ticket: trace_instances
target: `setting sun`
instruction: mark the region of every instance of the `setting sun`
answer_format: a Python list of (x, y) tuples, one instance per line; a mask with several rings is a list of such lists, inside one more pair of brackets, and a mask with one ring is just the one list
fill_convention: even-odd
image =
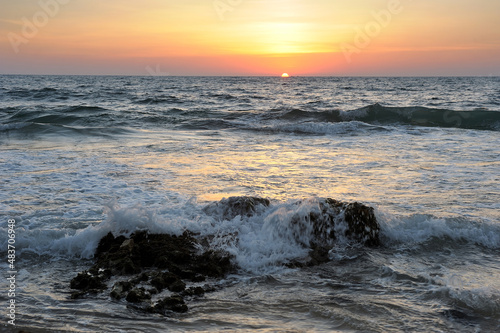
[(88, 1), (34, 0), (28, 1), (3, 1), (0, 22), (0, 74), (83, 74), (146, 75), (168, 73), (172, 75), (213, 75), (274, 76), (278, 67), (294, 73), (290, 76), (443, 75), (499, 75), (500, 51), (500, 22), (497, 14), (500, 10), (500, 0), (463, 1), (456, 7), (456, 1), (364, 0), (349, 2), (318, 0), (313, 5), (305, 0), (269, 1), (196, 0), (180, 2), (173, 0), (148, 0), (140, 2), (129, 0)]
[(289, 76), (289, 74), (288, 73), (284, 73), (280, 76), (283, 78), (288, 78)]

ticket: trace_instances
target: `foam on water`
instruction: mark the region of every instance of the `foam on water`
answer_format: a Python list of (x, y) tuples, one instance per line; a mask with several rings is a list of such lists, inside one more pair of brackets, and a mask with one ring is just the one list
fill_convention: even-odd
[(198, 221), (191, 213), (190, 200), (181, 207), (174, 204), (167, 209), (160, 210), (160, 212), (146, 208), (139, 203), (128, 207), (121, 207), (114, 201), (107, 204), (104, 208), (106, 219), (99, 223), (94, 223), (82, 229), (64, 228), (53, 230), (42, 228), (31, 230), (28, 224), (19, 234), (18, 243), (20, 248), (26, 251), (30, 251), (40, 254), (70, 258), (89, 258), (93, 256), (99, 240), (109, 232), (118, 235), (128, 236), (135, 231), (148, 230), (152, 233), (160, 233), (181, 234), (184, 230), (189, 229), (194, 231), (199, 230), (203, 227), (203, 222)]
[[(175, 321), (185, 331), (183, 319), (145, 318), (100, 297), (80, 303), (67, 300), (68, 284), (74, 273), (88, 268), (82, 258), (91, 258), (101, 237), (109, 233), (128, 235), (137, 230), (179, 234), (188, 229), (208, 239), (208, 246), (230, 252), (241, 269), (239, 277), (272, 274), (272, 279), (247, 284), (238, 278), (233, 290), (217, 292), (197, 303), (186, 321), (210, 326), (214, 312), (224, 319), (231, 308), (230, 329), (238, 329), (240, 318), (253, 328), (255, 316), (270, 315), (267, 329), (292, 329), (315, 321), (331, 329), (333, 315), (345, 330), (399, 331), (405, 329), (472, 331), (476, 328), (498, 332), (499, 292), (498, 250), (500, 246), (499, 184), (498, 78), (289, 78), (216, 78), (32, 77), (2, 76), (0, 91), (0, 171), (4, 179), (0, 199), (0, 218), (16, 218), (16, 250), (20, 272), (21, 300), (28, 310), (22, 316), (36, 327), (61, 326), (61, 317), (76, 324), (81, 331), (117, 326), (139, 329), (146, 321), (164, 329)], [(351, 202), (356, 201), (375, 207), (383, 246), (372, 248), (356, 246), (340, 237), (329, 253), (332, 261), (321, 266), (291, 270), (285, 264), (306, 259), (315, 240), (308, 217), (319, 210), (316, 196)], [(259, 207), (253, 216), (208, 212), (203, 208), (225, 196), (254, 196), (271, 198), (270, 207)], [(0, 250), (6, 251), (6, 238), (0, 238)], [(373, 313), (377, 313), (377, 326), (373, 327)], [(6, 234), (5, 224), (0, 224), (0, 233)], [(242, 287), (251, 297), (238, 293)], [(343, 223), (334, 225), (342, 231)], [(122, 324), (131, 315), (134, 319)]]
[(493, 316), (499, 313), (500, 309), (500, 289), (490, 286), (471, 288), (461, 283), (457, 285), (456, 281), (456, 276), (452, 276), (449, 283), (442, 287), (438, 287), (433, 290), (432, 293), (435, 297), (445, 297), (453, 300), (457, 303), (457, 307), (469, 310), (476, 315), (485, 316)]
[[(6, 77), (6, 92), (0, 92), (5, 105), (0, 106), (0, 133), (17, 134), (63, 134), (105, 135), (104, 131), (84, 131), (102, 126), (117, 134), (111, 129), (150, 128), (171, 128), (196, 130), (251, 129), (330, 135), (337, 135), (368, 128), (390, 126), (425, 126), (441, 128), (460, 128), (499, 131), (500, 127), (500, 111), (495, 103), (489, 103), (497, 93), (493, 88), (495, 80), (475, 79), (475, 89), (481, 90), (481, 99), (477, 101), (478, 95), (445, 96), (442, 103), (436, 103), (435, 91), (440, 95), (447, 94), (449, 82), (441, 82), (437, 79), (389, 79), (385, 82), (344, 78), (360, 97), (354, 100), (352, 91), (341, 88), (344, 84), (333, 78), (296, 78), (285, 84), (272, 78), (228, 78), (226, 83), (222, 79), (199, 78), (173, 78), (147, 81), (141, 78), (132, 85), (121, 78), (101, 78), (102, 82), (93, 78), (77, 78), (57, 77), (49, 86), (32, 88), (31, 80), (20, 77)], [(52, 125), (44, 128), (25, 126), (7, 126), (18, 123)], [(71, 127), (80, 126), (79, 131), (65, 132), (64, 126)], [(393, 92), (401, 90), (403, 85), (406, 92), (404, 98)], [(392, 89), (384, 90), (376, 85), (393, 85)], [(193, 80), (204, 83), (193, 90)], [(175, 111), (177, 106), (182, 106), (184, 113)], [(462, 82), (458, 79), (453, 84), (461, 87)], [(332, 126), (333, 123), (348, 123), (341, 126)], [(89, 85), (82, 85), (81, 81), (89, 81)], [(301, 94), (295, 94), (295, 90), (301, 90)]]
[(274, 122), (268, 125), (264, 125), (257, 128), (253, 127), (253, 129), (264, 131), (287, 133), (301, 134), (324, 135), (346, 135), (344, 134), (354, 135), (371, 130), (389, 130), (385, 127), (377, 125), (371, 125), (360, 121), (338, 122), (340, 123), (317, 122), (305, 121), (307, 122), (293, 123)]
[[(130, 235), (133, 231), (146, 230), (152, 233), (169, 233), (178, 235), (187, 230), (211, 237), (211, 247), (233, 253), (236, 262), (243, 270), (257, 274), (267, 274), (283, 269), (283, 265), (292, 260), (306, 257), (311, 243), (315, 241), (312, 224), (309, 217), (311, 213), (319, 213), (318, 198), (310, 198), (306, 200), (292, 200), (283, 203), (275, 202), (268, 208), (260, 206), (255, 215), (249, 217), (240, 215), (230, 218), (223, 218), (216, 214), (206, 214), (203, 209), (207, 205), (198, 203), (194, 197), (190, 200), (173, 202), (167, 206), (152, 209), (140, 204), (122, 207), (115, 202), (111, 202), (105, 206), (106, 220), (77, 229), (67, 228), (33, 227), (29, 224), (18, 222), (19, 228), (17, 242), (20, 250), (58, 257), (73, 258), (91, 258), (100, 239), (110, 231), (115, 235)], [(425, 215), (414, 215), (406, 218), (402, 218), (379, 212), (378, 219), (381, 225), (382, 245), (392, 248), (404, 248), (421, 245), (433, 239), (459, 241), (483, 246), (494, 249), (500, 248), (500, 226), (486, 222), (480, 223), (463, 220), (442, 219)], [(335, 251), (342, 251), (342, 247), (350, 246), (349, 240), (337, 237), (335, 244)], [(342, 235), (346, 227), (345, 223), (337, 223), (336, 235)]]
[[(210, 243), (213, 248), (227, 251), (235, 256), (236, 263), (243, 269), (250, 272), (259, 273), (271, 272), (281, 269), (281, 265), (289, 260), (305, 256), (309, 250), (292, 236), (298, 234), (293, 230), (288, 232), (286, 224), (293, 216), (308, 210), (304, 205), (280, 204), (249, 217), (239, 215), (231, 219), (219, 219), (219, 217), (204, 214), (202, 210), (206, 205), (196, 204), (194, 200), (190, 200), (183, 204), (176, 204), (153, 211), (146, 208), (141, 205), (134, 205), (130, 207), (120, 207), (113, 203), (105, 207), (107, 217), (103, 222), (91, 225), (79, 230), (37, 230), (31, 231), (27, 228), (21, 232), (18, 242), (20, 248), (38, 253), (69, 258), (92, 258), (99, 240), (109, 232), (118, 235), (124, 235), (128, 236), (133, 232), (139, 230), (147, 230), (152, 233), (164, 233), (181, 234), (185, 229), (204, 235), (214, 235)], [(277, 219), (282, 221), (275, 223)]]
[(381, 234), (385, 239), (385, 244), (389, 246), (394, 245), (412, 246), (424, 243), (435, 238), (442, 240), (461, 241), (479, 245), (494, 249), (500, 248), (500, 226), (498, 223), (483, 221), (484, 222), (471, 221), (466, 219), (446, 218), (440, 218), (429, 215), (417, 214), (405, 217), (392, 216), (378, 211), (378, 219), (381, 226)]

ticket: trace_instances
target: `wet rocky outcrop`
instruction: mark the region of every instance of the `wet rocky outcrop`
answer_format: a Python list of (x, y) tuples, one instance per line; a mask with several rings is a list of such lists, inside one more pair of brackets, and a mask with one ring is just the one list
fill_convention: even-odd
[(229, 273), (235, 270), (229, 254), (219, 251), (212, 250), (200, 251), (201, 246), (192, 233), (186, 232), (179, 236), (166, 234), (151, 234), (145, 231), (133, 233), (130, 237), (119, 236), (115, 237), (111, 232), (100, 240), (95, 255), (95, 263), (90, 269), (80, 273), (70, 281), (70, 288), (77, 290), (72, 294), (72, 298), (78, 298), (90, 293), (100, 293), (109, 289), (108, 283), (112, 277), (119, 280), (112, 284), (109, 294), (111, 298), (117, 301), (126, 301), (129, 305), (148, 312), (164, 314), (168, 312), (186, 312), (188, 308), (184, 299), (201, 296), (206, 292), (215, 289), (206, 281), (223, 278)]
[[(280, 226), (278, 232), (286, 233), (286, 237), (291, 237), (304, 246), (310, 248), (308, 257), (295, 260), (286, 265), (292, 267), (313, 266), (330, 261), (329, 251), (339, 242), (346, 244), (355, 244), (367, 246), (376, 246), (380, 245), (379, 231), (380, 227), (376, 219), (373, 208), (357, 202), (347, 203), (328, 198), (320, 198), (304, 202), (300, 201), (295, 202), (296, 212), (287, 223), (287, 227)], [(304, 205), (309, 209), (303, 210), (300, 205)], [(278, 219), (277, 223), (284, 223)]]
[[(357, 202), (351, 203), (347, 203), (329, 198), (320, 198), (315, 201), (316, 207), (307, 212), (307, 216), (296, 214), (289, 223), (293, 227), (307, 220), (308, 225), (303, 228), (312, 227), (314, 239), (312, 245), (321, 245), (330, 244), (340, 237), (344, 237), (354, 242), (357, 242), (367, 246), (374, 246), (379, 245), (379, 225), (376, 219), (373, 208)], [(208, 205), (204, 208), (204, 212), (221, 220), (230, 220), (239, 215), (249, 217), (257, 213), (259, 208), (266, 208), (270, 206), (270, 200), (256, 197), (230, 197)], [(297, 201), (295, 205), (301, 205), (303, 201)]]
[(233, 197), (225, 198), (217, 202), (208, 205), (203, 209), (206, 214), (214, 216), (224, 220), (230, 220), (234, 218), (239, 215), (249, 217), (255, 214), (259, 206), (264, 208), (270, 206), (270, 200), (265, 198), (253, 197), (237, 196), (239, 197)]
[[(94, 293), (108, 293), (113, 300), (125, 303), (129, 306), (147, 312), (164, 314), (189, 311), (187, 301), (215, 290), (214, 286), (217, 281), (238, 269), (233, 262), (231, 255), (223, 251), (211, 249), (209, 244), (213, 236), (202, 237), (187, 231), (180, 235), (160, 234), (152, 234), (146, 231), (136, 231), (128, 237), (114, 235), (110, 232), (100, 240), (95, 253), (93, 266), (79, 274), (71, 280), (70, 286), (74, 291), (71, 298), (78, 298)], [(329, 261), (329, 251), (339, 238), (368, 246), (379, 246), (379, 226), (372, 208), (357, 202), (347, 203), (328, 198), (308, 202), (305, 209), (297, 209), (291, 219), (285, 219), (285, 225), (282, 229), (292, 233), (296, 240), (304, 246), (310, 248), (309, 257), (304, 260), (284, 264), (290, 267), (299, 267), (316, 265)], [(209, 205), (204, 208), (205, 213), (214, 217), (215, 221), (223, 219), (233, 219), (237, 216), (248, 217), (265, 212), (270, 205), (270, 200), (256, 197), (232, 197)], [(227, 236), (238, 242), (238, 233), (233, 233)], [(301, 200), (294, 205), (302, 205)]]
[(328, 198), (319, 201), (320, 212), (314, 211), (310, 213), (310, 218), (316, 238), (318, 243), (327, 243), (335, 239), (340, 236), (345, 237), (349, 240), (361, 243), (367, 246), (376, 246), (380, 244), (379, 234), (380, 228), (375, 216), (373, 208), (357, 202), (351, 203), (347, 203)]

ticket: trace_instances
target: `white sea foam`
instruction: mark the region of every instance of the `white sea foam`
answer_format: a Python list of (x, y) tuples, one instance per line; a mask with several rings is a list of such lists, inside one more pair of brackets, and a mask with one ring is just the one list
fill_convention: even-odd
[(124, 235), (129, 236), (132, 232), (140, 230), (148, 230), (153, 233), (160, 233), (181, 234), (185, 229), (200, 230), (204, 223), (191, 214), (190, 204), (193, 204), (189, 201), (181, 205), (174, 204), (168, 209), (159, 211), (147, 208), (140, 204), (135, 204), (131, 206), (121, 207), (115, 202), (108, 203), (104, 208), (106, 215), (105, 220), (77, 229), (71, 227), (50, 229), (50, 226), (38, 226), (37, 218), (32, 221), (18, 221), (16, 244), (19, 250), (32, 252), (42, 255), (47, 255), (82, 258), (91, 258), (100, 239), (110, 231), (115, 235)]
[(478, 244), (490, 248), (500, 248), (500, 225), (495, 223), (470, 221), (465, 219), (439, 218), (430, 215), (416, 214), (406, 217), (400, 217), (379, 212), (378, 216), (378, 220), (381, 225), (381, 235), (384, 239), (385, 245), (402, 244), (413, 245), (420, 244), (434, 238), (448, 238), (455, 241), (464, 241), (469, 243)]
[(460, 302), (463, 307), (471, 308), (475, 312), (487, 316), (491, 316), (499, 313), (500, 309), (500, 290), (499, 290), (489, 286), (487, 287), (467, 289), (469, 288), (448, 288), (447, 291), (450, 297)]
[[(283, 203), (274, 203), (268, 208), (260, 207), (255, 215), (248, 217), (239, 215), (230, 219), (222, 219), (216, 215), (208, 215), (203, 212), (204, 204), (200, 204), (193, 199), (182, 202), (173, 202), (167, 206), (154, 209), (138, 204), (121, 207), (114, 201), (105, 206), (106, 218), (101, 222), (92, 224), (76, 230), (70, 228), (62, 229), (41, 228), (25, 224), (19, 232), (17, 241), (20, 249), (27, 251), (56, 256), (80, 258), (91, 258), (100, 239), (110, 231), (115, 235), (129, 235), (136, 230), (148, 230), (152, 233), (162, 233), (181, 234), (185, 229), (205, 235), (214, 235), (211, 241), (211, 246), (228, 252), (234, 255), (236, 263), (244, 270), (256, 273), (268, 273), (282, 268), (283, 263), (308, 256), (309, 244), (314, 241), (313, 228), (308, 214), (319, 210), (317, 197), (301, 201), (293, 200)], [(441, 238), (446, 237), (492, 248), (500, 248), (500, 227), (492, 224), (441, 219), (424, 215), (416, 215), (401, 219), (379, 212), (383, 245), (391, 247), (418, 245), (432, 238)], [(340, 235), (344, 224), (338, 223), (336, 235)], [(337, 238), (337, 249), (343, 238)]]
[(20, 249), (39, 254), (79, 258), (91, 258), (100, 239), (108, 233), (128, 236), (133, 232), (139, 230), (147, 230), (152, 233), (160, 233), (181, 234), (185, 229), (205, 235), (212, 235), (211, 246), (228, 252), (234, 255), (236, 263), (244, 270), (263, 273), (279, 269), (282, 264), (290, 260), (306, 256), (309, 250), (307, 245), (313, 240), (312, 225), (308, 218), (310, 213), (318, 209), (318, 199), (312, 199), (275, 204), (266, 209), (260, 207), (255, 215), (248, 217), (239, 215), (230, 219), (222, 219), (218, 216), (206, 215), (202, 210), (205, 205), (199, 204), (194, 199), (183, 203), (175, 203), (159, 209), (149, 209), (140, 204), (124, 207), (118, 206), (116, 202), (111, 202), (105, 207), (106, 217), (102, 222), (92, 224), (77, 230), (68, 228), (64, 229), (31, 228), (29, 223), (24, 223), (23, 230), (19, 230), (18, 243)]
[(370, 129), (380, 129), (383, 127), (368, 124), (358, 121), (351, 121), (347, 122), (330, 123), (326, 122), (313, 122), (291, 123), (277, 123), (268, 128), (273, 131), (289, 133), (308, 134), (328, 135), (347, 134), (353, 134)]
[[(467, 278), (455, 273), (437, 279), (438, 286), (432, 289), (432, 293), (439, 298), (443, 297), (452, 299), (457, 306), (461, 308), (466, 309), (482, 316), (491, 316), (497, 314), (500, 310), (500, 284), (495, 280), (491, 280), (491, 276), (484, 273), (491, 273), (493, 272), (476, 271), (466, 272)], [(490, 270), (487, 266), (485, 269)]]
[[(320, 78), (293, 78), (278, 90), (275, 78), (173, 78), (59, 77), (2, 76), (0, 127), (0, 173), (3, 179), (0, 200), (0, 234), (7, 235), (6, 219), (16, 217), (16, 262), (19, 275), (20, 301), (27, 306), (23, 322), (34, 327), (66, 329), (58, 325), (63, 317), (77, 325), (72, 329), (85, 331), (130, 324), (130, 329), (144, 330), (144, 320), (121, 320), (132, 314), (126, 310), (116, 320), (116, 304), (89, 297), (84, 306), (91, 307), (80, 314), (81, 302), (66, 302), (68, 281), (82, 268), (79, 258), (91, 258), (100, 238), (109, 232), (127, 235), (139, 229), (180, 234), (186, 229), (212, 236), (210, 246), (231, 252), (236, 263), (250, 275), (272, 273), (277, 283), (236, 284), (235, 288), (251, 291), (252, 297), (230, 296), (231, 291), (207, 295), (204, 307), (194, 310), (188, 328), (214, 316), (211, 305), (236, 308), (237, 323), (226, 325), (232, 329), (241, 327), (241, 320), (251, 323), (272, 304), (282, 308), (269, 317), (271, 329), (292, 329), (317, 319), (326, 330), (332, 327), (332, 315), (343, 325), (356, 325), (366, 315), (366, 325), (340, 327), (362, 330), (406, 329), (472, 331), (478, 321), (490, 323), (480, 330), (491, 331), (498, 327), (499, 291), (498, 250), (500, 246), (498, 166), (498, 78)], [(329, 256), (334, 261), (318, 267), (280, 274), (286, 262), (304, 259), (314, 238), (308, 214), (317, 210), (317, 202), (308, 196), (330, 197), (345, 201), (357, 201), (378, 207), (377, 217), (381, 225), (382, 247), (370, 248), (345, 246), (338, 238)], [(191, 198), (217, 200), (224, 195), (264, 196), (279, 201), (251, 216), (221, 217), (203, 212), (204, 203)], [(464, 322), (437, 315), (443, 309), (455, 309), (469, 316)], [(172, 329), (172, 321), (151, 318), (147, 320)], [(0, 251), (6, 259), (7, 237), (0, 237)], [(59, 295), (49, 302), (43, 302), (50, 293)], [(372, 313), (379, 313), (375, 327)], [(363, 306), (344, 307), (347, 302)], [(289, 276), (293, 283), (282, 285)]]
[(297, 205), (295, 201), (273, 205), (269, 208), (250, 217), (237, 216), (230, 220), (219, 221), (213, 226), (219, 236), (214, 240), (213, 245), (218, 248), (225, 250), (233, 254), (238, 265), (245, 270), (256, 273), (269, 273), (281, 268), (282, 264), (294, 259), (306, 256), (308, 252), (307, 244), (312, 236), (312, 226), (304, 217), (317, 206), (317, 200), (306, 200), (302, 203)]

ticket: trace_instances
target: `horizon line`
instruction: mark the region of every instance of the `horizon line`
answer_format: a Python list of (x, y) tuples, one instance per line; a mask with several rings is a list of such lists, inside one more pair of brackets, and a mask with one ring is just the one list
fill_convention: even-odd
[(71, 76), (100, 77), (98, 76), (109, 77), (149, 77), (153, 78), (156, 77), (160, 78), (173, 77), (273, 77), (287, 79), (301, 77), (305, 78), (316, 77), (335, 77), (344, 78), (348, 77), (355, 78), (435, 78), (444, 77), (442, 78), (451, 77), (480, 77), (484, 78), (489, 77), (500, 77), (500, 75), (459, 75), (461, 74), (453, 75), (290, 75), (289, 77), (283, 78), (280, 74), (272, 75), (269, 74), (265, 75), (163, 75), (133, 74), (37, 74), (15, 73), (16, 74), (8, 73), (0, 73), (0, 76)]

